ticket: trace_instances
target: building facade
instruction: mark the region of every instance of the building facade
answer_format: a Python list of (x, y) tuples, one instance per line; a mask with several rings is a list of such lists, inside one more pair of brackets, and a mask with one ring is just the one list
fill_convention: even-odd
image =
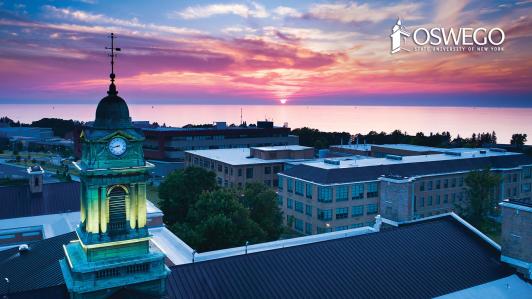
[(310, 234), (327, 232), (362, 226), (373, 223), (376, 213), (395, 221), (405, 221), (422, 218), (458, 210), (467, 204), (467, 191), (464, 181), (470, 171), (488, 168), (501, 175), (501, 182), (495, 191), (495, 198), (500, 201), (507, 197), (522, 198), (530, 198), (532, 181), (532, 158), (519, 154), (495, 150), (455, 149), (455, 152), (418, 156), (389, 156), (385, 158), (371, 158), (354, 161), (339, 161), (335, 163), (329, 161), (304, 163), (286, 170), (279, 174), (278, 201), (285, 215), (285, 223), (299, 232)]
[(314, 148), (296, 145), (282, 146), (259, 147), (230, 149), (204, 150), (188, 151), (185, 152), (185, 166), (194, 166), (203, 168), (212, 171), (216, 174), (216, 179), (219, 186), (226, 187), (243, 187), (246, 183), (253, 182), (259, 182), (272, 187), (276, 187), (278, 183), (277, 173), (283, 170), (285, 163), (292, 161), (310, 160), (314, 158)]
[(223, 122), (218, 122), (215, 126), (206, 128), (144, 128), (143, 132), (146, 138), (144, 145), (144, 151), (147, 159), (173, 161), (184, 161), (184, 152), (190, 150), (213, 149), (242, 148), (268, 146), (295, 145), (299, 144), (299, 137), (290, 134), (290, 128), (286, 127), (274, 127), (273, 122), (265, 121), (258, 121), (257, 125), (249, 126), (228, 126)]

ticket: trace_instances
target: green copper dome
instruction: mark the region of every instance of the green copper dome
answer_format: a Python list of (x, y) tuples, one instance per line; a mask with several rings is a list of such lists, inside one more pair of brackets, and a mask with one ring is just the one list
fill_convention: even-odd
[(128, 128), (132, 127), (131, 119), (129, 114), (129, 110), (125, 100), (118, 96), (117, 93), (116, 87), (113, 82), (109, 88), (108, 95), (101, 100), (98, 105), (96, 111), (96, 118), (94, 124), (95, 128), (107, 129)]

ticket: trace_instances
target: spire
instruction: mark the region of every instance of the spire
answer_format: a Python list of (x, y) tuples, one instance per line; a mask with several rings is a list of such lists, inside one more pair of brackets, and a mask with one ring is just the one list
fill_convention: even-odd
[(113, 52), (117, 51), (117, 52), (121, 51), (121, 48), (115, 48), (114, 45), (114, 39), (117, 37), (112, 32), (109, 37), (111, 40), (111, 47), (104, 47), (106, 48), (104, 49), (111, 50), (111, 54), (107, 54), (111, 57), (111, 68), (110, 79), (111, 83), (109, 87), (109, 89), (107, 93), (110, 95), (116, 95), (119, 93), (118, 92), (114, 83), (116, 77), (114, 71), (114, 58), (118, 55)]

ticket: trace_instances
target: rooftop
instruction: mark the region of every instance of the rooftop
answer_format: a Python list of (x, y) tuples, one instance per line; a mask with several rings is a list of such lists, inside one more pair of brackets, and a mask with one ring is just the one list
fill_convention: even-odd
[(0, 210), (0, 219), (34, 216), (42, 215), (63, 213), (79, 211), (80, 207), (80, 187), (78, 182), (73, 181), (71, 182), (61, 182), (44, 184), (42, 194), (33, 197), (27, 185), (0, 187), (0, 203), (2, 207)]
[(306, 162), (283, 171), (282, 174), (315, 183), (328, 185), (329, 184), (336, 184), (378, 180), (382, 175), (393, 175), (407, 178), (445, 173), (466, 172), (473, 170), (483, 169), (487, 167), (498, 169), (516, 168), (526, 165), (532, 165), (532, 157), (521, 154), (504, 152), (493, 152), (487, 151), (487, 154), (465, 153), (458, 156), (443, 154), (401, 157), (399, 159), (383, 158), (340, 161), (339, 165), (322, 162)]
[(305, 146), (297, 145), (285, 145), (283, 146), (273, 146), (255, 147), (251, 147), (251, 148), (263, 151), (281, 151), (285, 150), (292, 151), (298, 151), (312, 149), (314, 148)]
[[(454, 214), (449, 214), (404, 224), (378, 232), (304, 244), (174, 266), (167, 282), (168, 298), (244, 298), (303, 297), (310, 298), (334, 297), (339, 298), (353, 293), (366, 298), (388, 298), (393, 297), (426, 298), (436, 297), (492, 282), (513, 275), (515, 271), (500, 261), (498, 248), (475, 232)], [(30, 252), (21, 253), (15, 248), (0, 252), (0, 277), (9, 277), (12, 293), (33, 290), (41, 295), (43, 290), (55, 290), (58, 294), (53, 298), (67, 298), (66, 294), (60, 295), (61, 288), (65, 289), (64, 284), (57, 260), (63, 258), (62, 245), (77, 237), (72, 233), (30, 244)], [(0, 283), (0, 295), (5, 293), (6, 285), (3, 279)], [(519, 286), (527, 291), (531, 286)]]
[[(227, 164), (236, 166), (239, 165), (250, 165), (263, 164), (282, 163), (290, 161), (295, 161), (298, 159), (269, 159), (269, 160), (251, 157), (250, 156), (250, 148), (233, 148), (231, 149), (217, 149), (201, 150), (197, 150), (185, 151), (188, 153), (199, 156), (205, 158), (222, 162)], [(276, 148), (282, 149), (285, 148), (291, 150), (297, 150), (296, 148), (301, 146), (295, 146), (295, 149), (290, 149), (294, 146), (277, 146)], [(260, 149), (264, 148), (266, 149), (274, 147), (261, 147)], [(300, 159), (300, 161), (304, 161), (309, 159)]]
[(441, 154), (406, 156), (399, 157), (398, 159), (388, 158), (363, 159), (351, 160), (342, 160), (339, 165), (330, 164), (323, 161), (310, 161), (302, 164), (325, 169), (340, 168), (367, 167), (372, 166), (417, 163), (439, 161), (449, 161), (470, 159), (488, 157), (494, 157), (518, 155), (523, 155), (519, 153), (503, 152), (480, 149), (459, 148), (447, 151)]

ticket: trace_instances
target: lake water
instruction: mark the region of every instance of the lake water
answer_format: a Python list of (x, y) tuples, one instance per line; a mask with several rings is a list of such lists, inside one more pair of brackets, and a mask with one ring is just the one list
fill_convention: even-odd
[[(408, 132), (409, 134), (449, 131), (454, 138), (458, 134), (469, 137), (472, 133), (496, 131), (499, 143), (509, 143), (512, 133), (526, 133), (529, 137), (528, 144), (532, 144), (532, 108), (481, 108), (455, 107), (347, 106), (319, 106), (273, 105), (268, 106), (254, 105), (243, 106), (236, 105), (148, 105), (128, 104), (133, 120), (147, 120), (173, 126), (182, 126), (189, 123), (197, 124), (218, 121), (239, 124), (241, 107), (244, 120), (250, 123), (266, 119), (273, 120), (279, 127), (286, 122), (292, 128), (307, 126), (324, 131), (346, 131), (350, 133), (366, 133), (372, 130), (390, 132), (396, 129)], [(87, 104), (71, 105), (66, 104), (42, 105), (26, 104), (22, 105), (0, 104), (0, 116), (7, 116), (13, 119), (28, 122), (46, 117), (54, 117), (87, 121), (93, 120), (96, 106)]]

